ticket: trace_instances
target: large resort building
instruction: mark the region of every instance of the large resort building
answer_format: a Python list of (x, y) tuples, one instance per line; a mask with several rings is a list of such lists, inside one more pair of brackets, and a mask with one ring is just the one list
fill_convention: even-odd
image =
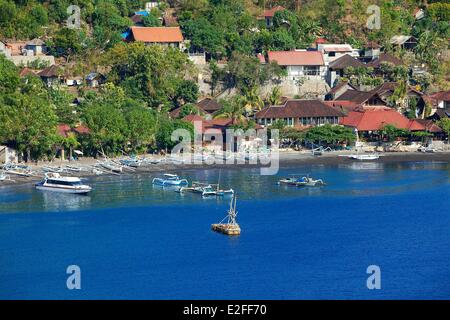
[(265, 126), (271, 125), (274, 121), (279, 120), (284, 121), (286, 125), (300, 129), (308, 127), (317, 126), (327, 124), (337, 125), (345, 114), (337, 109), (333, 108), (318, 100), (288, 100), (282, 105), (270, 106), (256, 113), (255, 117), (258, 123)]

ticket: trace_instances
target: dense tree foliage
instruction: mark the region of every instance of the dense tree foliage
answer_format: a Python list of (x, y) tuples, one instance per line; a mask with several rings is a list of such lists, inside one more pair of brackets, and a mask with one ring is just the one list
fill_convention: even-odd
[(128, 96), (145, 101), (152, 107), (158, 108), (163, 107), (169, 108), (181, 104), (179, 103), (196, 102), (198, 95), (198, 86), (194, 83), (186, 78), (194, 74), (193, 68), (185, 54), (174, 48), (165, 48), (158, 46), (146, 46), (140, 43), (136, 43), (128, 45), (120, 44), (114, 47), (105, 57), (104, 64), (112, 67), (109, 76), (110, 80), (124, 89)]
[[(175, 128), (193, 129), (190, 125), (180, 120), (170, 120), (166, 111), (182, 106), (180, 117), (200, 112), (193, 106), (199, 97), (199, 88), (196, 82), (197, 72), (185, 53), (173, 48), (123, 43), (121, 36), (132, 24), (130, 17), (145, 6), (145, 0), (0, 0), (0, 40), (27, 40), (37, 37), (44, 39), (52, 55), (65, 58), (66, 72), (78, 75), (100, 70), (107, 75), (108, 84), (99, 90), (83, 94), (84, 101), (78, 106), (71, 104), (74, 97), (61, 88), (46, 88), (38, 77), (30, 76), (20, 79), (17, 67), (0, 55), (0, 141), (16, 148), (28, 158), (39, 158), (53, 155), (58, 146), (83, 148), (88, 153), (115, 153), (168, 148), (174, 145), (170, 135)], [(404, 61), (403, 67), (384, 63), (379, 70), (368, 68), (348, 68), (344, 76), (353, 84), (359, 86), (376, 86), (385, 81), (394, 81), (400, 84), (388, 102), (412, 118), (417, 116), (416, 106), (407, 105), (407, 86), (411, 84), (423, 91), (449, 89), (448, 76), (449, 72), (448, 49), (450, 6), (447, 1), (389, 0), (307, 0), (301, 1), (276, 0), (167, 0), (143, 19), (144, 26), (159, 26), (165, 9), (169, 6), (174, 7), (190, 52), (205, 51), (210, 61), (212, 95), (220, 83), (225, 83), (225, 89), (235, 89), (238, 95), (223, 102), (224, 108), (215, 116), (232, 118), (235, 125), (252, 125), (251, 116), (265, 105), (282, 103), (280, 90), (276, 88), (262, 100), (258, 89), (268, 84), (276, 84), (285, 73), (276, 63), (261, 65), (256, 57), (257, 53), (265, 54), (270, 50), (286, 50), (309, 47), (319, 36), (334, 43), (349, 43), (361, 49), (369, 41), (377, 42), (388, 52)], [(291, 139), (334, 144), (352, 140), (354, 135), (345, 128), (334, 126), (322, 126), (303, 133), (283, 127), (283, 134)], [(71, 134), (64, 138), (57, 135), (56, 126), (60, 122), (74, 126), (83, 121), (91, 130), (89, 135), (79, 136)], [(400, 34), (414, 36), (419, 41), (412, 53), (390, 44), (391, 36)], [(381, 28), (372, 30), (365, 27), (368, 17), (367, 8), (374, 3), (381, 8)], [(81, 25), (79, 29), (71, 29), (67, 25), (70, 4), (81, 7)], [(276, 12), (270, 25), (261, 17), (264, 7), (268, 8), (280, 5), (287, 9)], [(423, 65), (427, 72), (416, 75), (409, 72), (413, 65)], [(403, 133), (387, 127), (383, 133), (390, 139)], [(417, 21), (413, 15), (416, 8), (424, 8), (425, 16)], [(440, 124), (448, 134), (448, 121), (443, 120)], [(430, 107), (426, 107), (423, 115), (428, 115)], [(219, 61), (227, 61), (224, 67)]]

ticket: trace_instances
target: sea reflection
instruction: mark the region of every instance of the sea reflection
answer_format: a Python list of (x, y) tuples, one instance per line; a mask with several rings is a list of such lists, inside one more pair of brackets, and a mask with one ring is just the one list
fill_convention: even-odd
[(91, 206), (91, 197), (88, 195), (81, 195), (61, 193), (48, 191), (40, 191), (42, 195), (43, 203), (42, 209), (46, 211), (56, 211), (77, 210), (86, 209)]

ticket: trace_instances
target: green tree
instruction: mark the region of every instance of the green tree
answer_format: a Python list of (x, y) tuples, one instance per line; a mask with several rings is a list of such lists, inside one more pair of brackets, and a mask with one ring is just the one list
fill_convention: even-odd
[(267, 105), (271, 106), (276, 105), (280, 105), (282, 101), (282, 95), (280, 87), (277, 86), (276, 88), (275, 86), (267, 96), (265, 100)]
[(78, 53), (81, 49), (81, 43), (79, 33), (74, 29), (70, 29), (65, 27), (58, 30), (55, 35), (53, 41), (49, 42), (49, 45), (52, 49), (54, 55), (67, 57), (65, 58), (69, 60), (70, 55)]
[(246, 117), (244, 116), (245, 110), (244, 105), (245, 107), (245, 102), (241, 96), (235, 96), (228, 100), (221, 100), (219, 104), (223, 106), (218, 112), (215, 116), (215, 118), (228, 118), (232, 119), (232, 124), (235, 125), (244, 123), (246, 121)]
[(314, 127), (308, 130), (305, 135), (305, 140), (312, 142), (322, 144), (320, 143), (332, 144), (337, 145), (335, 144), (347, 143), (345, 144), (355, 141), (356, 137), (351, 128), (335, 125), (326, 124), (326, 125)]
[(0, 54), (0, 93), (10, 93), (15, 91), (18, 87), (20, 81), (17, 67), (10, 61), (6, 59), (5, 55)]
[(448, 118), (443, 118), (438, 121), (437, 124), (447, 135), (448, 136), (450, 136), (450, 119)]
[(396, 126), (392, 125), (385, 125), (381, 130), (383, 136), (390, 142), (391, 142), (398, 138), (408, 135), (408, 131), (404, 129), (397, 128)]

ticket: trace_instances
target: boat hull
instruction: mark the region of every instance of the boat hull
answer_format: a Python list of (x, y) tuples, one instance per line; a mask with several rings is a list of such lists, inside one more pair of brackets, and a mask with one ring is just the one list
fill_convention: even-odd
[(75, 194), (87, 194), (92, 191), (92, 188), (88, 187), (84, 188), (77, 188), (77, 189), (58, 187), (48, 186), (40, 185), (36, 185), (36, 190), (49, 191), (62, 193)]
[(163, 186), (177, 186), (184, 185), (188, 184), (186, 180), (173, 180), (175, 181), (169, 180), (164, 180), (159, 178), (155, 178), (152, 182), (154, 184), (160, 185)]

